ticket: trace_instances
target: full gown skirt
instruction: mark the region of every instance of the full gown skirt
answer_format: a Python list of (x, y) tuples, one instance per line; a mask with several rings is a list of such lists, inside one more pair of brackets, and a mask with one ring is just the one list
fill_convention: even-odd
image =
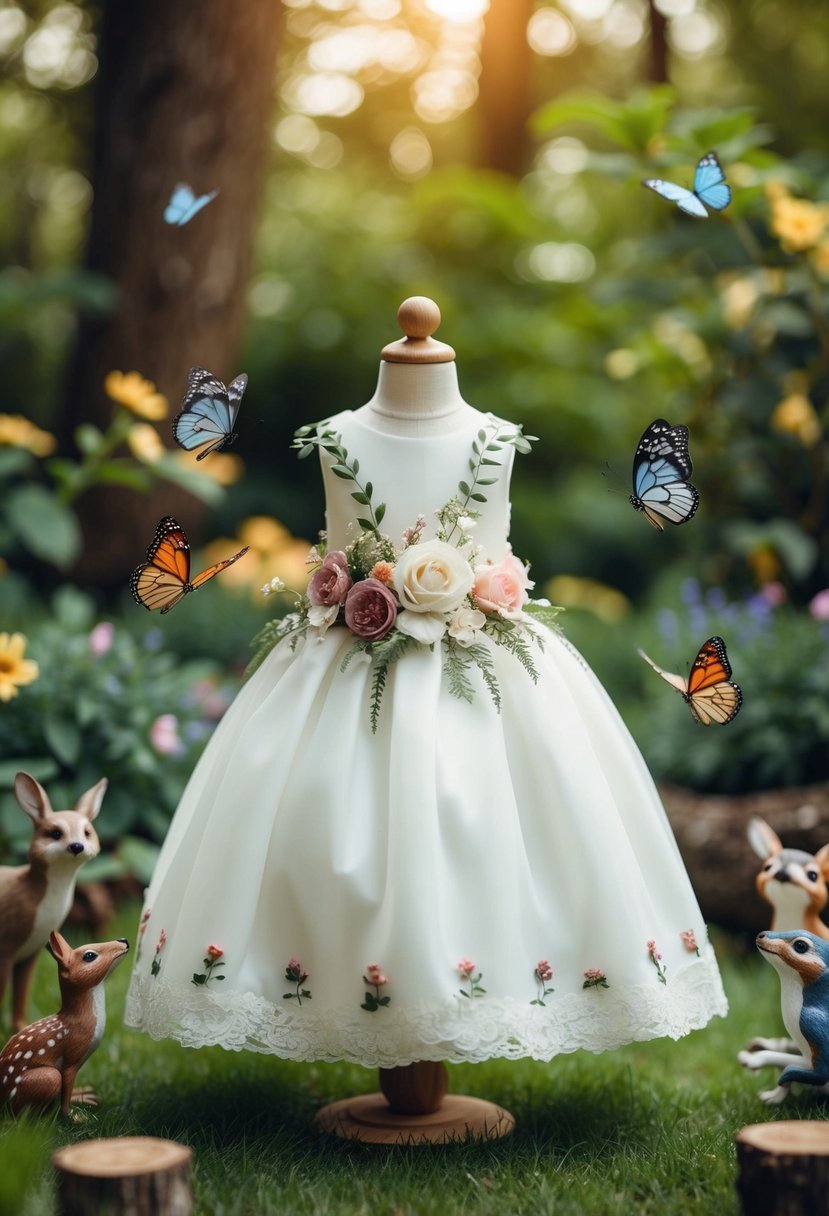
[[(497, 1056), (545, 1059), (581, 1048), (598, 1051), (657, 1036), (679, 1037), (728, 1009), (705, 926), (659, 798), (641, 755), (601, 684), (562, 634), (534, 624), (536, 683), (509, 651), (489, 642), (501, 699), (500, 712), (473, 668), (474, 699), (461, 701), (448, 692), (441, 645), (412, 647), (391, 667), (375, 734), (369, 720), (371, 665), (365, 655), (340, 668), (355, 639), (341, 624), (298, 643), (283, 638), (241, 690), (215, 731), (182, 797), (148, 890), (127, 1006), (127, 1024), (192, 1047), (214, 1044), (301, 1060), (345, 1060), (383, 1068), (424, 1060), (478, 1061)], [(388, 508), (382, 527), (396, 541), (421, 512), (427, 518), (457, 491), (478, 427), (501, 435), (509, 425), (472, 410), (450, 435), (404, 438), (380, 434), (349, 410), (329, 422)], [(473, 534), (484, 558), (500, 561), (507, 549), (512, 448), (506, 445)], [(329, 458), (322, 452), (329, 549), (344, 548), (359, 532), (351, 484), (331, 475)]]

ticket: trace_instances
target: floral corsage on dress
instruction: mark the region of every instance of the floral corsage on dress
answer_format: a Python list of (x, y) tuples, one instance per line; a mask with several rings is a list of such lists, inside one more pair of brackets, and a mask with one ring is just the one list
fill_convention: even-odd
[[(485, 486), (495, 484), (490, 469), (501, 464), (495, 457), (506, 444), (526, 453), (533, 437), (525, 437), (519, 428), (502, 434), (500, 426), (480, 430), (472, 445), (468, 480), (460, 481), (456, 494), (435, 512), (439, 524), (435, 538), (423, 539), (426, 521), (421, 515), (397, 542), (380, 530), (386, 507), (372, 502), (373, 484), (359, 480), (359, 462), (350, 459), (337, 432), (312, 427), (299, 429), (294, 444), (302, 458), (321, 447), (332, 458), (331, 473), (355, 484), (351, 496), (360, 509), (358, 537), (343, 550), (326, 551), (324, 537), (311, 551), (308, 562), (315, 568), (305, 593), (296, 593), (295, 611), (268, 623), (255, 640), (258, 650), (248, 671), (256, 669), (279, 639), (290, 635), (293, 644), (306, 635), (322, 636), (334, 625), (345, 625), (355, 640), (340, 664), (344, 672), (357, 654), (365, 653), (372, 663), (370, 718), (373, 732), (377, 729), (382, 698), (390, 666), (412, 647), (441, 645), (449, 692), (470, 702), (475, 694), (469, 672), (477, 668), (498, 709), (501, 700), (489, 647), (481, 641), (484, 636), (513, 653), (534, 681), (538, 678), (530, 646), (543, 646), (543, 635), (531, 627), (530, 616), (552, 625), (559, 610), (543, 600), (529, 602), (528, 591), (533, 585), (526, 566), (509, 549), (499, 563), (483, 560), (473, 538), (480, 503), (486, 503)], [(278, 578), (262, 588), (264, 594), (287, 590)]]

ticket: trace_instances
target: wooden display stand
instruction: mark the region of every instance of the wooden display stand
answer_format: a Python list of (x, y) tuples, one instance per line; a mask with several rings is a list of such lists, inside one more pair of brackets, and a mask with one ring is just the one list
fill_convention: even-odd
[(737, 1186), (745, 1216), (803, 1216), (807, 1213), (826, 1212), (829, 1193), (829, 1122), (804, 1120), (775, 1122), (746, 1126), (736, 1136), (736, 1147), (740, 1171)]
[(193, 1150), (177, 1142), (149, 1137), (126, 1137), (86, 1141), (62, 1148), (53, 1155), (53, 1163), (58, 1173), (58, 1210), (61, 1216), (99, 1216), (104, 1212), (110, 1216), (190, 1216), (192, 1209), (191, 1167)]
[(379, 1070), (381, 1092), (341, 1100), (322, 1107), (316, 1119), (324, 1130), (346, 1139), (354, 1139), (365, 1143), (391, 1145), (420, 1145), (497, 1139), (512, 1131), (515, 1120), (510, 1113), (493, 1102), (462, 1095), (446, 1095), (447, 1076), (445, 1063), (420, 1061), (407, 1066)]

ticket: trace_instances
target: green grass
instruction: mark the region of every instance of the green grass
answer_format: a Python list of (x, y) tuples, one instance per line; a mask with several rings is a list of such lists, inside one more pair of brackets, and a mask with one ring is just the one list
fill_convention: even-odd
[[(193, 1146), (195, 1210), (199, 1216), (265, 1216), (269, 1214), (405, 1216), (600, 1214), (737, 1216), (733, 1136), (743, 1124), (771, 1119), (825, 1117), (825, 1107), (806, 1091), (776, 1110), (763, 1107), (756, 1094), (773, 1076), (747, 1073), (736, 1064), (735, 1053), (753, 1033), (780, 1034), (777, 976), (755, 953), (726, 937), (716, 941), (732, 1012), (677, 1043), (662, 1039), (597, 1056), (581, 1053), (546, 1063), (498, 1061), (450, 1068), (450, 1089), (495, 1099), (516, 1115), (514, 1135), (491, 1144), (409, 1148), (377, 1148), (334, 1140), (317, 1131), (313, 1115), (324, 1102), (377, 1088), (375, 1072), (354, 1066), (296, 1064), (265, 1056), (212, 1049), (190, 1051), (170, 1042), (157, 1043), (120, 1025), (129, 968), (119, 969), (108, 982), (109, 1026), (102, 1045), (81, 1073), (80, 1083), (95, 1085), (102, 1105), (67, 1122), (54, 1115), (37, 1120), (0, 1118), (0, 1213), (43, 1216), (56, 1212), (50, 1156), (55, 1147), (93, 1137), (143, 1134), (172, 1138)], [(55, 970), (46, 956), (39, 963), (32, 1017), (52, 1012), (57, 1007)], [(131, 915), (112, 931), (132, 937), (136, 917)]]

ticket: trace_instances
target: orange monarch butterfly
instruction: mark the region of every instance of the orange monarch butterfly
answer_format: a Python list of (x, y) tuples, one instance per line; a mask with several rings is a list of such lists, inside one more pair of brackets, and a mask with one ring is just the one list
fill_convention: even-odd
[(730, 680), (732, 672), (723, 639), (714, 635), (702, 644), (695, 658), (688, 678), (664, 671), (639, 648), (638, 653), (659, 675), (681, 693), (696, 721), (706, 726), (714, 722), (725, 725), (734, 719), (742, 704), (742, 691), (736, 683)]
[(234, 555), (207, 568), (190, 580), (190, 546), (183, 528), (173, 517), (167, 516), (159, 521), (147, 553), (147, 560), (134, 570), (130, 579), (130, 587), (135, 601), (151, 611), (160, 609), (162, 615), (174, 607), (184, 595), (196, 589), (243, 556), (248, 550), (248, 545)]

